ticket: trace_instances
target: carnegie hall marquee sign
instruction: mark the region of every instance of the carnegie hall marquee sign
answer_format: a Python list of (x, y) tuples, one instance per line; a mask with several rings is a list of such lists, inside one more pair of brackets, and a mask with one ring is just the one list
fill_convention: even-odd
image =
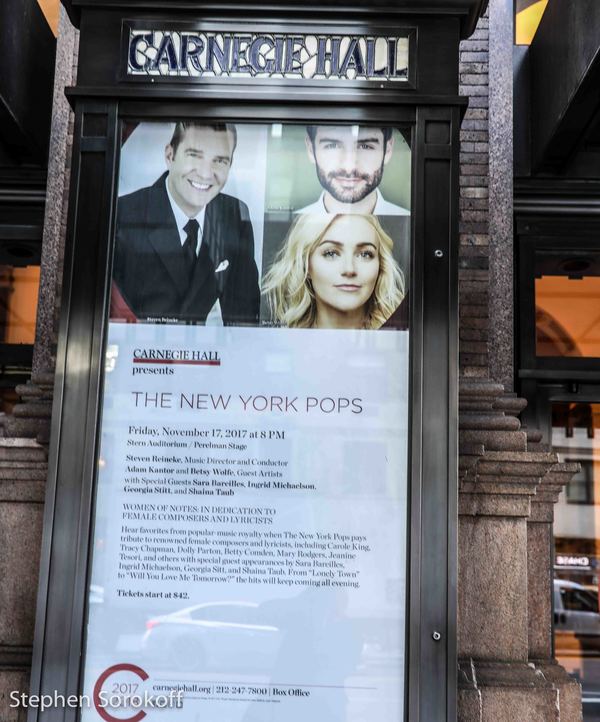
[(381, 82), (404, 82), (408, 81), (410, 33), (387, 35), (315, 35), (296, 33), (239, 32), (156, 29), (141, 29), (128, 27), (126, 77), (146, 78), (150, 76), (193, 79), (208, 78), (330, 80), (367, 80)]

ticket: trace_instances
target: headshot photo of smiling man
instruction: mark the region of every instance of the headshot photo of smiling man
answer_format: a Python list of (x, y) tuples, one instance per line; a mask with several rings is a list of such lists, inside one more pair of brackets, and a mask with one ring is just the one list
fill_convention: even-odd
[(151, 185), (120, 197), (118, 203), (111, 317), (132, 321), (205, 323), (209, 315), (225, 325), (253, 325), (257, 323), (260, 302), (257, 269), (254, 256), (254, 236), (247, 206), (237, 198), (222, 192), (229, 175), (237, 142), (237, 131), (233, 124), (204, 124), (196, 122), (178, 122), (164, 151), (165, 172)]
[(386, 201), (378, 188), (383, 178), (385, 167), (391, 159), (394, 148), (393, 128), (363, 127), (355, 125), (337, 126), (307, 126), (305, 141), (309, 159), (315, 167), (318, 179), (323, 189), (319, 200), (295, 212), (300, 213), (325, 213), (370, 214), (382, 216), (409, 215), (409, 211), (401, 206)]

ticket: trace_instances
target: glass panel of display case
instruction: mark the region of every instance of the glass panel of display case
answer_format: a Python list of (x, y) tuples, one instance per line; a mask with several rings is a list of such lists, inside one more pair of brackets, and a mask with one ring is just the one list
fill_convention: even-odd
[(219, 719), (243, 722), (254, 720), (365, 719), (399, 722), (404, 714), (409, 419), (410, 149), (402, 130), (351, 125), (214, 124), (188, 122), (127, 124), (123, 130), (103, 406), (83, 691), (93, 697), (96, 710), (83, 710), (85, 721), (101, 709), (114, 716), (135, 711), (133, 692), (184, 700), (177, 720)]

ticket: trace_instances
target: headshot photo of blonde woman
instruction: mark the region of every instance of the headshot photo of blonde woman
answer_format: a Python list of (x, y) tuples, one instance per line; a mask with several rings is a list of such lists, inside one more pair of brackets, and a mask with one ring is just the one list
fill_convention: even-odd
[(268, 303), (271, 323), (283, 327), (349, 329), (377, 329), (382, 327), (399, 307), (405, 295), (404, 275), (392, 255), (393, 241), (384, 231), (376, 217), (371, 215), (349, 215), (303, 214), (297, 217), (273, 263), (263, 279), (262, 292)]

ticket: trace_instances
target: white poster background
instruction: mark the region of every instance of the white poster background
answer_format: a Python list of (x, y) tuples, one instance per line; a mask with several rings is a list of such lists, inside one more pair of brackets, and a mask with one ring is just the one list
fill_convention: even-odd
[[(408, 332), (222, 328), (110, 324), (92, 578), (93, 590), (102, 601), (90, 602), (84, 693), (91, 695), (99, 675), (114, 664), (136, 663), (150, 676), (144, 685), (153, 690), (186, 689), (183, 709), (145, 710), (149, 719), (229, 721), (319, 719), (400, 721), (403, 707), (407, 486)], [(234, 495), (196, 495), (180, 481), (191, 482), (189, 466), (206, 469), (206, 481), (229, 479), (305, 484), (309, 489), (234, 487)], [(209, 351), (220, 359), (218, 366), (136, 364), (132, 359), (139, 350), (164, 347), (174, 351)], [(195, 549), (172, 554), (176, 548), (189, 549), (182, 539), (203, 532), (227, 532), (239, 546), (239, 563)], [(322, 562), (331, 563), (330, 545), (341, 544), (353, 558), (340, 561), (337, 568), (314, 566), (314, 559), (297, 553), (323, 553)], [(222, 522), (173, 521), (174, 516), (192, 513), (225, 518)], [(248, 523), (256, 514), (236, 510), (269, 509), (271, 525)], [(189, 569), (199, 569), (198, 559), (211, 556), (200, 581), (191, 582)], [(237, 572), (260, 559), (267, 563), (267, 574)], [(282, 477), (247, 477), (247, 471), (282, 470)], [(256, 397), (258, 410), (274, 397), (277, 409), (256, 411), (248, 397)], [(310, 548), (319, 533), (324, 536), (325, 550)], [(261, 545), (269, 532), (285, 538), (268, 537), (274, 558)], [(82, 719), (101, 720), (95, 709), (87, 709)], [(287, 565), (268, 572), (269, 558)], [(112, 716), (124, 719), (132, 714), (118, 709)], [(161, 373), (142, 374), (140, 368), (160, 369)], [(290, 690), (299, 690), (308, 696), (286, 696)], [(285, 466), (254, 466), (267, 461)], [(188, 465), (184, 458), (204, 459)], [(188, 408), (193, 397), (200, 408)], [(277, 400), (288, 398), (288, 410)], [(116, 674), (112, 683), (128, 678)]]

